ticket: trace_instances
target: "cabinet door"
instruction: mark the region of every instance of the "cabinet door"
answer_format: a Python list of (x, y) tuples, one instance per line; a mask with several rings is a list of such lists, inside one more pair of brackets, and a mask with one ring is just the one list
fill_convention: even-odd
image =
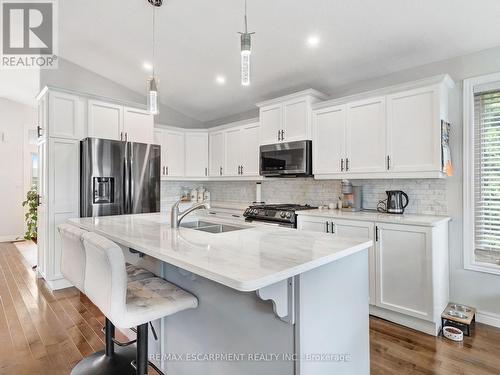
[(432, 282), (431, 233), (429, 228), (413, 226), (376, 223), (378, 235), (378, 239), (376, 243), (376, 266), (377, 270), (376, 284), (377, 306), (427, 320), (432, 320)]
[(88, 133), (89, 137), (101, 138), (105, 139), (118, 140), (122, 140), (123, 124), (123, 106), (115, 104), (100, 101), (90, 100), (88, 102)]
[(208, 133), (185, 133), (185, 177), (204, 177), (208, 176)]
[[(334, 232), (337, 236), (344, 237), (367, 238), (373, 241), (374, 239), (374, 223), (349, 220), (343, 220), (333, 219)], [(369, 276), (370, 298), (370, 304), (375, 305), (376, 303), (376, 273), (375, 250), (374, 246), (369, 248)]]
[(125, 139), (130, 142), (134, 142), (151, 144), (153, 142), (154, 122), (154, 117), (149, 111), (127, 107), (124, 107), (124, 125), (123, 130), (125, 133)]
[(54, 92), (49, 92), (49, 132), (50, 136), (55, 137), (81, 140), (84, 136), (85, 132), (84, 125), (83, 101), (79, 96), (64, 93)]
[(280, 142), (280, 138), (279, 133), (283, 128), (282, 113), (282, 103), (274, 106), (264, 107), (260, 109), (261, 144), (272, 144)]
[(160, 173), (162, 177), (167, 175), (166, 174), (166, 167), (167, 163), (166, 154), (166, 145), (165, 134), (164, 130), (160, 129), (154, 129), (153, 138), (153, 143), (161, 146), (161, 164)]
[(313, 164), (314, 174), (321, 174), (342, 173), (345, 166), (345, 156), (346, 106), (337, 106), (331, 108), (323, 109), (313, 112), (313, 135), (314, 139), (313, 146)]
[(305, 98), (286, 102), (283, 105), (283, 119), (284, 127), (283, 138), (282, 140), (287, 142), (301, 140), (311, 139), (311, 128), (310, 109), (309, 100)]
[(388, 137), (388, 154), (390, 158), (390, 170), (395, 172), (422, 171), (441, 171), (441, 130), (439, 110), (439, 92), (437, 87), (407, 91), (393, 95), (387, 97)]
[(165, 131), (165, 148), (166, 166), (165, 164), (166, 171), (165, 175), (169, 177), (183, 177), (185, 172), (185, 157), (184, 153), (185, 148), (184, 141), (184, 133), (175, 131)]
[(224, 173), (225, 176), (239, 176), (240, 169), (241, 163), (241, 128), (236, 128), (234, 129), (230, 129), (225, 132), (225, 165), (226, 167)]
[(224, 134), (223, 130), (218, 132), (214, 132), (209, 134), (209, 176), (222, 176), (225, 168), (224, 165), (225, 149)]
[(330, 229), (330, 219), (328, 218), (316, 217), (312, 217), (300, 215), (298, 217), (297, 228), (300, 230), (305, 230), (317, 232), (322, 232), (326, 233), (327, 222)]
[(347, 137), (346, 150), (348, 161), (348, 172), (356, 173), (382, 172), (386, 171), (386, 131), (385, 98), (381, 97), (367, 100), (350, 103), (347, 108)]
[(241, 148), (240, 152), (241, 154), (242, 174), (246, 176), (255, 176), (259, 175), (259, 143), (260, 123), (255, 123), (257, 124), (252, 124), (242, 127), (241, 138), (240, 136), (241, 144)]

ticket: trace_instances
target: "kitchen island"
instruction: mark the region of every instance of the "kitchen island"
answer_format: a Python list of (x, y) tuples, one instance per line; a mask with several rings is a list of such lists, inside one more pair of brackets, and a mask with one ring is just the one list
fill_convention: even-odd
[[(160, 333), (160, 340), (150, 346), (150, 354), (167, 372), (192, 375), (205, 374), (267, 374), (300, 375), (333, 374), (369, 374), (368, 249), (373, 244), (369, 239), (333, 238), (327, 234), (261, 225), (255, 225), (191, 215), (186, 219), (185, 227), (172, 229), (166, 214), (143, 214), (72, 219), (70, 223), (102, 235), (122, 246), (128, 261), (147, 268), (197, 296), (200, 302), (198, 309), (177, 314), (156, 323)], [(202, 221), (211, 221), (210, 226)]]

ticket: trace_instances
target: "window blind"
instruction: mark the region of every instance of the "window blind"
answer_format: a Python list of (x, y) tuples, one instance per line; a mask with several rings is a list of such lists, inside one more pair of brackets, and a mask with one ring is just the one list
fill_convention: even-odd
[(477, 93), (474, 96), (474, 130), (475, 134), (474, 145), (474, 230), (475, 252), (476, 262), (489, 263), (500, 265), (500, 90)]

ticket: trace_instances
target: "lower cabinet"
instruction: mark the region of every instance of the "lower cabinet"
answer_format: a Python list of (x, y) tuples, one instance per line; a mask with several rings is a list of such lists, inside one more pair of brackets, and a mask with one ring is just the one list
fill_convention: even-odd
[(440, 316), (449, 300), (448, 222), (444, 221), (437, 225), (422, 226), (339, 219), (328, 217), (298, 215), (298, 229), (329, 233), (333, 236), (371, 238), (374, 242), (374, 247), (370, 249), (369, 264), (370, 296), (370, 314), (437, 336), (441, 327)]
[(376, 261), (378, 277), (376, 279), (376, 305), (394, 311), (428, 320), (432, 318), (432, 259), (431, 228), (414, 226), (377, 223), (376, 228), (377, 233), (376, 250)]
[[(299, 216), (298, 223), (298, 229), (329, 233), (335, 236), (348, 237), (368, 238), (374, 241), (374, 223), (368, 222), (349, 220), (341, 220), (329, 218), (323, 218), (303, 216)], [(372, 246), (369, 250), (369, 264), (370, 296), (370, 304), (375, 304), (376, 300), (375, 287), (376, 283), (375, 276), (375, 260), (374, 247)]]

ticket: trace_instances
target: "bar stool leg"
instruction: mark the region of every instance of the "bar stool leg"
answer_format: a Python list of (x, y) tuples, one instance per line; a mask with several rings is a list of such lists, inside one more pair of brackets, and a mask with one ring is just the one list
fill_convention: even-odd
[(148, 323), (141, 325), (137, 327), (137, 354), (136, 361), (137, 375), (147, 375), (148, 371)]
[(115, 327), (110, 320), (106, 318), (105, 323), (105, 334), (106, 338), (105, 347), (105, 355), (108, 357), (113, 357), (114, 353), (114, 344), (113, 340), (115, 336)]

